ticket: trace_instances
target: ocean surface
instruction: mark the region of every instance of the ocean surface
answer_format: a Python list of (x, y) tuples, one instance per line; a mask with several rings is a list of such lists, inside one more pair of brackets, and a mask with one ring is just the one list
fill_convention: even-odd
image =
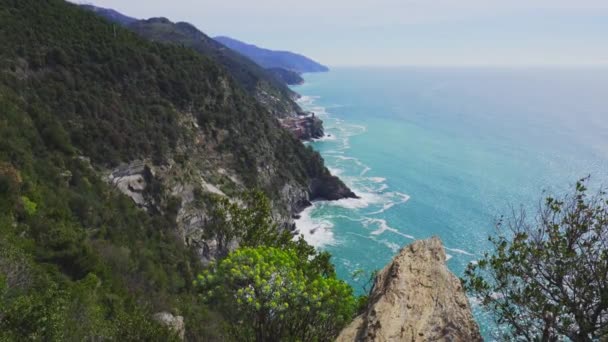
[[(608, 184), (608, 69), (460, 68), (405, 68), (337, 68), (328, 73), (305, 74), (306, 84), (293, 88), (302, 95), (301, 105), (323, 119), (327, 136), (309, 144), (321, 153), (331, 171), (342, 178), (361, 198), (329, 202), (317, 202), (303, 213), (296, 226), (310, 243), (319, 249), (331, 252), (339, 275), (361, 293), (371, 272), (386, 265), (401, 247), (415, 240), (438, 235), (445, 243), (449, 269), (461, 277), (467, 264), (478, 259), (490, 246), (486, 238), (493, 233), (496, 220), (519, 206), (534, 209), (548, 192), (560, 193), (570, 188), (580, 178), (591, 174), (591, 185)], [(485, 337), (491, 339), (496, 328), (490, 315), (473, 302), (474, 312)], [(364, 270), (365, 274), (353, 277), (356, 270)]]

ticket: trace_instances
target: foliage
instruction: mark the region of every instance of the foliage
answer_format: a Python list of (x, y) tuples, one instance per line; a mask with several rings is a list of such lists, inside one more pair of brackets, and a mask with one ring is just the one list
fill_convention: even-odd
[(324, 276), (315, 265), (306, 258), (302, 258), (295, 249), (281, 249), (274, 247), (240, 248), (218, 263), (213, 269), (207, 270), (199, 276), (197, 282), (203, 294), (203, 298), (216, 307), (230, 320), (230, 331), (237, 340), (271, 341), (275, 340), (296, 341), (330, 341), (351, 320), (357, 308), (357, 300), (348, 285), (332, 276)]
[(493, 312), (500, 323), (508, 325), (507, 339), (531, 341), (555, 341), (567, 338), (576, 341), (590, 341), (608, 337), (608, 198), (604, 192), (589, 197), (584, 180), (577, 182), (574, 192), (560, 199), (549, 197), (541, 207), (535, 221), (530, 222), (523, 212), (507, 222), (507, 234), (489, 238), (495, 249), (494, 254), (487, 255), (475, 265), (470, 265), (466, 271), (465, 286), (474, 295), (481, 300), (482, 304)]
[[(266, 196), (262, 192), (257, 191), (245, 193), (238, 202), (233, 201), (223, 196), (216, 196), (212, 198), (205, 232), (207, 238), (214, 238), (218, 243), (220, 250), (227, 250), (228, 244), (233, 241), (238, 241), (241, 246), (257, 246), (271, 243), (280, 239), (282, 234), (272, 219), (270, 203)], [(285, 238), (290, 239), (290, 234), (287, 234)]]
[[(126, 161), (154, 158), (157, 163), (166, 163), (174, 153), (187, 151), (193, 142), (182, 122), (193, 115), (207, 141), (201, 142), (218, 150), (249, 187), (260, 185), (263, 191), (276, 198), (287, 180), (305, 185), (311, 176), (327, 173), (318, 154), (306, 148), (278, 126), (277, 121), (211, 61), (186, 48), (149, 42), (69, 3), (58, 0), (0, 0), (0, 138), (0, 292), (0, 340), (168, 340), (171, 334), (151, 319), (154, 312), (167, 311), (185, 316), (188, 340), (226, 340), (219, 328), (224, 318), (198, 301), (193, 281), (203, 268), (197, 255), (185, 246), (175, 230), (176, 201), (169, 201), (156, 213), (149, 214), (137, 208), (131, 200), (106, 184), (99, 171)], [(253, 245), (286, 239), (268, 237), (266, 219), (250, 211), (239, 224), (256, 225), (244, 239)], [(263, 183), (259, 172), (269, 165), (277, 170), (277, 176)], [(329, 274), (333, 270), (326, 255), (315, 266)], [(301, 243), (300, 250), (309, 252), (309, 247)]]

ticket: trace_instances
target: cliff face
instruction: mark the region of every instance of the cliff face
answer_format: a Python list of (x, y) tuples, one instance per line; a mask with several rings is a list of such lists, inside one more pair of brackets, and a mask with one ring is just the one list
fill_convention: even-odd
[(478, 326), (473, 318), (469, 304), (458, 278), (447, 269), (445, 251), (439, 238), (435, 237), (417, 242), (403, 248), (390, 264), (380, 271), (375, 281), (367, 310), (353, 321), (340, 335), (337, 340), (342, 342), (357, 341), (482, 341)]

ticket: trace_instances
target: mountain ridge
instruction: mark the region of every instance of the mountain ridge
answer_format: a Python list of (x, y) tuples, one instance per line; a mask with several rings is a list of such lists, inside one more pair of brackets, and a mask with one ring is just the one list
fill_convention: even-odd
[(130, 18), (113, 10), (90, 5), (83, 8), (93, 12), (112, 22), (119, 24), (133, 31), (147, 39), (155, 41), (182, 45), (191, 48), (215, 61), (224, 67), (234, 79), (238, 81), (249, 94), (253, 96), (278, 118), (305, 114), (295, 101), (300, 96), (293, 91), (280, 79), (271, 72), (264, 69), (251, 60), (215, 41), (193, 25), (186, 22), (173, 22), (169, 19), (164, 17), (156, 17), (138, 20), (136, 19), (126, 22), (117, 19), (116, 13), (124, 17)]
[(250, 58), (264, 68), (280, 68), (293, 71), (300, 73), (315, 72), (328, 72), (329, 68), (303, 55), (288, 51), (273, 50), (259, 47), (255, 45), (246, 43), (227, 36), (217, 36), (213, 39)]

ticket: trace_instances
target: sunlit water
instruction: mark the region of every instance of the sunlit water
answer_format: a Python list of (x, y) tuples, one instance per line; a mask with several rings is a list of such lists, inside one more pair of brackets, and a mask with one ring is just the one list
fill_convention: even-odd
[[(308, 241), (320, 249), (330, 251), (340, 276), (361, 291), (367, 277), (363, 275), (354, 280), (351, 273), (360, 269), (370, 272), (386, 265), (400, 248), (414, 240), (438, 235), (445, 243), (449, 268), (460, 277), (467, 264), (478, 259), (489, 246), (487, 238), (494, 230), (494, 223), (500, 215), (509, 213), (512, 206), (536, 207), (544, 191), (562, 192), (578, 179), (590, 174), (594, 183), (608, 183), (608, 69), (550, 69), (344, 68), (321, 74), (308, 74), (304, 85), (295, 88), (303, 97), (301, 104), (324, 120), (327, 137), (311, 143), (323, 156), (332, 172), (342, 178), (362, 199), (318, 203), (304, 212), (297, 225)], [(475, 314), (485, 337), (490, 339), (495, 328), (490, 316), (473, 303)]]

